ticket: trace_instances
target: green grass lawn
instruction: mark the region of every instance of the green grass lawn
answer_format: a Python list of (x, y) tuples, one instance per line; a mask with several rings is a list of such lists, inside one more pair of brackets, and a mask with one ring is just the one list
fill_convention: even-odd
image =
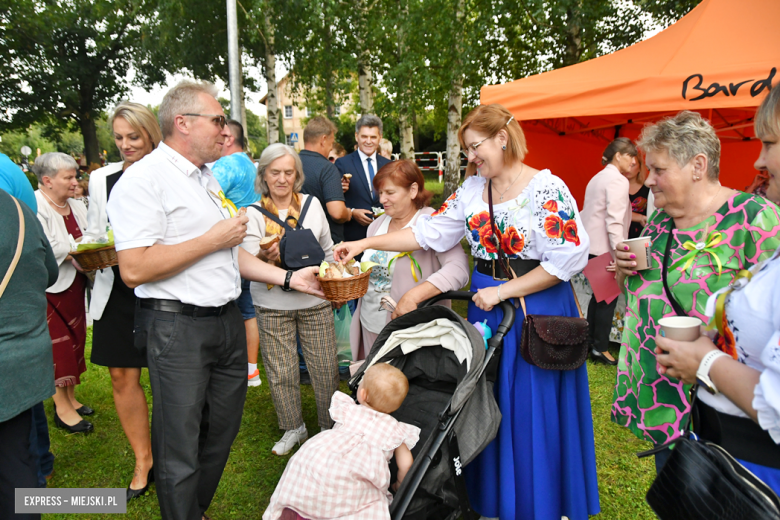
[[(102, 367), (90, 365), (78, 390), (78, 399), (97, 410), (91, 420), (95, 426), (95, 432), (86, 436), (81, 434), (69, 435), (53, 426), (51, 399), (46, 404), (53, 452), (56, 456), (54, 473), (49, 487), (126, 487), (133, 471), (133, 455), (115, 412), (108, 370)], [(216, 495), (209, 512), (215, 520), (260, 518), (289, 457), (277, 457), (269, 451), (281, 435), (265, 378), (261, 368), (262, 386), (249, 389), (240, 430)], [(648, 448), (648, 443), (640, 441), (626, 430), (611, 423), (609, 417), (615, 368), (588, 362), (596, 445), (596, 452), (602, 513), (599, 517), (607, 519), (653, 519), (653, 515), (644, 501), (644, 495), (654, 476), (653, 458), (638, 460), (634, 453)], [(126, 518), (139, 519), (160, 519), (154, 485), (148, 495), (129, 503)], [(310, 434), (318, 432), (316, 412), (312, 387), (302, 386), (302, 398), (304, 417)], [(142, 383), (151, 402), (151, 392), (145, 371)], [(78, 515), (82, 518), (115, 517), (117, 515)], [(69, 517), (64, 515), (43, 515), (52, 519)], [(91, 332), (87, 345), (88, 359), (91, 346)], [(342, 390), (347, 391), (346, 385), (342, 382)]]
[[(133, 472), (133, 455), (115, 412), (108, 369), (90, 364), (76, 393), (80, 401), (94, 408), (97, 412), (89, 419), (95, 424), (95, 433), (70, 435), (54, 427), (52, 401), (45, 402), (49, 422), (52, 450), (56, 457), (54, 474), (48, 486), (57, 488), (90, 487), (126, 488)], [(260, 366), (262, 383), (261, 387), (249, 388), (240, 430), (209, 513), (215, 520), (234, 519), (260, 519), (289, 457), (277, 457), (271, 453), (272, 446), (281, 436), (262, 366)], [(609, 419), (615, 372), (614, 368), (588, 362), (601, 506), (601, 519), (650, 519), (655, 518), (643, 498), (655, 474), (653, 458), (637, 459), (636, 452), (648, 449), (649, 443), (641, 442), (626, 429), (612, 424)], [(161, 518), (153, 485), (148, 495), (129, 503), (126, 518), (143, 520)], [(311, 435), (319, 431), (313, 392), (311, 386), (301, 386), (304, 419)], [(438, 207), (443, 185), (436, 182), (436, 174), (428, 174), (426, 187), (438, 195), (431, 206)], [(141, 381), (151, 403), (151, 392), (146, 371)], [(466, 302), (455, 302), (454, 309), (465, 317)], [(116, 519), (117, 515), (77, 515), (81, 519), (104, 517)], [(65, 518), (72, 515), (43, 515), (46, 519)], [(91, 349), (91, 330), (87, 342), (87, 360)], [(343, 382), (341, 390), (348, 391)]]

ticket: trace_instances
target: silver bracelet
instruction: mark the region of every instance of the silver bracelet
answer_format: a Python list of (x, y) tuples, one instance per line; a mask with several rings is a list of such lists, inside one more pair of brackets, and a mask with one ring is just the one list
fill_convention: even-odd
[(501, 288), (503, 284), (497, 286), (497, 294), (500, 302), (506, 301), (505, 300), (501, 298), (500, 292), (500, 288)]

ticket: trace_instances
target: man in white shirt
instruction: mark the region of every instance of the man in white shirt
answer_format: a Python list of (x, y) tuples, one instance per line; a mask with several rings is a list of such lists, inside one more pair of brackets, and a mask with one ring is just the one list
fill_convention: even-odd
[(375, 191), (373, 185), (373, 179), (378, 170), (390, 161), (377, 153), (382, 136), (382, 121), (376, 115), (364, 115), (357, 121), (355, 137), (357, 142), (358, 150), (336, 160), (335, 165), (343, 175), (350, 174), (348, 189), (344, 194), (346, 206), (352, 209), (352, 220), (344, 224), (344, 241), (356, 241), (366, 237), (367, 227), (373, 220), (373, 214), (372, 207), (380, 207), (378, 195)]
[(117, 184), (106, 208), (113, 227), (122, 277), (140, 299), (135, 314), (135, 346), (146, 349), (153, 396), (152, 439), (155, 479), (162, 518), (177, 520), (195, 520), (202, 517), (211, 502), (240, 425), (246, 391), (246, 337), (241, 314), (234, 301), (239, 297), (241, 277), (322, 296), (313, 268), (290, 273), (261, 261), (239, 247), (246, 234), (247, 217), (235, 213), (206, 164), (219, 159), (228, 129), (223, 111), (216, 99), (217, 89), (209, 83), (182, 82), (167, 93), (158, 111), (164, 139), (157, 149), (129, 168)]

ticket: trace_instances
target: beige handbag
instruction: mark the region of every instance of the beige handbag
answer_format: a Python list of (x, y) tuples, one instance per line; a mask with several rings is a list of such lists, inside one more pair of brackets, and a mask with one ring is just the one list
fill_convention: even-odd
[(0, 283), (0, 296), (1, 298), (14, 272), (20, 258), (22, 252), (25, 235), (25, 223), (22, 209), (16, 198), (12, 197), (16, 205), (19, 218), (19, 236), (15, 253), (8, 270)]

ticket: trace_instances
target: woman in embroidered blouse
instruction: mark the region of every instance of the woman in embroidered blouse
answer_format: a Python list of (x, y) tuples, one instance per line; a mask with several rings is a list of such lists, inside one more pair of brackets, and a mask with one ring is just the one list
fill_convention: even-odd
[[(281, 287), (252, 281), (250, 288), (260, 335), (260, 349), (273, 402), (277, 412), (280, 429), (285, 430), (283, 436), (271, 449), (275, 455), (285, 455), (309, 437), (302, 415), (296, 335), (300, 338), (303, 355), (310, 372), (318, 413), (318, 421), (321, 429), (328, 429), (333, 425), (328, 410), (332, 394), (338, 389), (339, 380), (334, 318), (330, 303), (313, 296), (297, 292), (284, 292)], [(290, 225), (296, 223), (307, 202), (311, 201), (300, 225), (311, 231), (324, 251), (326, 260), (332, 260), (333, 243), (324, 210), (316, 197), (299, 193), (304, 181), (302, 164), (294, 148), (277, 142), (267, 147), (260, 157), (255, 190), (262, 195), (260, 202), (247, 207), (247, 234), (242, 247), (250, 253), (271, 264), (280, 265), (278, 241), (266, 250), (261, 249), (260, 240), (267, 236), (285, 234), (280, 225), (258, 210), (259, 205), (282, 221), (291, 218)]]
[[(710, 296), (706, 311), (708, 317), (721, 318), (715, 322), (718, 332), (713, 341), (704, 335), (694, 342), (678, 342), (658, 337), (656, 351), (661, 373), (680, 379), (689, 384), (695, 383), (699, 371), (708, 377), (717, 394), (712, 395), (702, 388), (698, 388), (696, 405), (699, 420), (694, 423), (695, 431), (700, 437), (716, 443), (728, 451), (757, 476), (780, 494), (780, 377), (780, 263), (780, 248), (769, 260), (753, 267), (751, 276), (742, 277), (734, 285), (733, 291), (723, 289)], [(755, 166), (768, 177), (766, 193), (771, 200), (780, 200), (780, 89), (773, 89), (759, 107), (755, 120), (755, 134), (762, 142), (762, 150)], [(701, 369), (705, 356), (712, 358)]]
[[(390, 320), (417, 308), (419, 303), (443, 292), (458, 290), (469, 283), (468, 261), (461, 246), (457, 244), (453, 249), (439, 253), (432, 250), (411, 252), (392, 252), (369, 250), (364, 253), (363, 260), (376, 262), (381, 265), (373, 267), (367, 294), (360, 299), (353, 317), (350, 335), (354, 360), (364, 359), (368, 354), (378, 334)], [(433, 194), (424, 189), (424, 176), (413, 160), (399, 160), (386, 165), (377, 172), (373, 182), (374, 187), (386, 212), (368, 227), (367, 237), (380, 235), (413, 226), (420, 216), (433, 214), (434, 210), (427, 206)], [(392, 313), (380, 308), (381, 297), (389, 295), (398, 304)]]
[[(672, 294), (686, 314), (706, 321), (705, 306), (710, 295), (731, 283), (738, 273), (771, 256), (780, 244), (780, 218), (777, 207), (762, 198), (725, 188), (718, 182), (720, 142), (712, 126), (697, 113), (684, 111), (643, 129), (639, 144), (645, 153), (649, 173), (646, 184), (654, 194), (657, 209), (642, 234), (652, 239), (650, 269), (634, 272), (635, 263), (623, 243), (617, 246), (618, 282), (626, 287), (627, 306), (612, 411), (613, 421), (628, 428), (640, 438), (661, 445), (677, 437), (690, 409), (686, 386), (677, 379), (658, 372), (655, 350), (659, 319), (676, 314), (663, 286), (661, 268), (668, 239), (672, 239), (667, 268), (667, 281)], [(668, 449), (656, 454), (656, 469), (660, 470), (670, 453)]]
[[(367, 249), (409, 251), (426, 248), (445, 252), (467, 237), (475, 260), (471, 289), (478, 291), (468, 309), (470, 322), (485, 320), (495, 330), (501, 313), (493, 307), (503, 300), (524, 296), (529, 313), (568, 316), (578, 315), (569, 279), (587, 265), (589, 240), (582, 226), (575, 202), (565, 184), (548, 170), (537, 171), (523, 162), (527, 147), (522, 129), (507, 110), (498, 104), (479, 106), (467, 116), (459, 132), (459, 140), (467, 154), (470, 170), (476, 169), (479, 175), (471, 177), (430, 217), (420, 217), (414, 227), (337, 246), (335, 256), (343, 261)], [(497, 437), (466, 469), (470, 500), (476, 511), (487, 517), (547, 520), (566, 516), (572, 520), (583, 520), (599, 512), (592, 419), (586, 365), (572, 371), (544, 370), (526, 363), (518, 353), (523, 319), (520, 315), (505, 340), (495, 390), (503, 418)], [(488, 196), (492, 188), (497, 238), (513, 266), (526, 274), (507, 282), (495, 262), (497, 249), (490, 223)]]

